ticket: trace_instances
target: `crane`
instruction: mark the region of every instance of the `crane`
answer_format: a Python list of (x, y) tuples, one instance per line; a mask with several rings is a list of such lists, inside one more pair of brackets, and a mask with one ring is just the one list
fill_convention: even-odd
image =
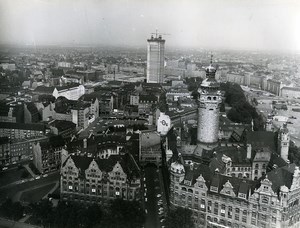
[(156, 28), (156, 32), (155, 33), (151, 33), (151, 36), (155, 35), (155, 38), (157, 38), (162, 35), (170, 35), (172, 34), (163, 33), (159, 33), (157, 29)]

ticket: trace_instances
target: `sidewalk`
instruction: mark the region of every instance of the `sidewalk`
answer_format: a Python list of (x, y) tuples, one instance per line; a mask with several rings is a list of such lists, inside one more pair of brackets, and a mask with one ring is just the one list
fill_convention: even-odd
[(4, 227), (11, 228), (11, 227), (18, 228), (40, 228), (40, 226), (32, 225), (21, 222), (14, 221), (5, 219), (4, 218), (0, 218), (0, 227)]
[(54, 187), (41, 199), (45, 199), (48, 198), (48, 194), (52, 194), (57, 188), (59, 185), (59, 181), (56, 181), (56, 183)]
[(24, 223), (32, 216), (30, 215), (26, 215), (25, 217), (21, 218), (18, 222)]
[(36, 176), (31, 169), (28, 164), (24, 164), (26, 165), (23, 165), (33, 178), (37, 177)]

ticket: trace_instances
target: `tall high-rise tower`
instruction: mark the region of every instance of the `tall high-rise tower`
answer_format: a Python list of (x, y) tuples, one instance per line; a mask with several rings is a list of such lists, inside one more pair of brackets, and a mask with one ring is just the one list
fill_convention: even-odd
[(282, 159), (286, 161), (288, 160), (289, 144), (290, 139), (289, 132), (287, 128), (287, 124), (284, 124), (283, 127), (281, 127), (278, 133), (278, 149)]
[(217, 146), (218, 141), (219, 125), (219, 113), (220, 105), (222, 101), (221, 93), (219, 89), (220, 85), (215, 79), (216, 69), (212, 65), (212, 59), (210, 66), (206, 68), (206, 79), (202, 83), (198, 91), (200, 93), (198, 111), (198, 124), (197, 139), (200, 144), (205, 144), (209, 146)]
[(152, 37), (146, 41), (148, 42), (147, 49), (147, 83), (163, 83), (164, 81), (164, 58), (165, 40), (163, 40), (161, 35), (157, 36), (157, 33), (155, 37), (151, 36)]

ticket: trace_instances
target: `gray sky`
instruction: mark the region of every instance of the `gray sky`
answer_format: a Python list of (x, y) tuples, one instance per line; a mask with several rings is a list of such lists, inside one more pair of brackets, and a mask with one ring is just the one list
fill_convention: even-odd
[(146, 46), (146, 40), (157, 28), (160, 32), (172, 34), (165, 37), (167, 46), (239, 49), (250, 49), (259, 50), (263, 49), (278, 50), (295, 50), (300, 51), (300, 1), (294, 0), (0, 0), (0, 43), (37, 44), (76, 44), (111, 45), (129, 45)]

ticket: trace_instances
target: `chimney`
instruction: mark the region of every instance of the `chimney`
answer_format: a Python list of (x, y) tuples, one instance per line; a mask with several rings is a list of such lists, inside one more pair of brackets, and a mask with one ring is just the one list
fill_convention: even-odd
[(251, 144), (247, 144), (247, 159), (251, 159), (252, 148)]
[(194, 166), (193, 162), (191, 162), (190, 165), (190, 170), (193, 170)]
[(86, 149), (87, 147), (87, 139), (85, 137), (83, 140), (83, 148)]

